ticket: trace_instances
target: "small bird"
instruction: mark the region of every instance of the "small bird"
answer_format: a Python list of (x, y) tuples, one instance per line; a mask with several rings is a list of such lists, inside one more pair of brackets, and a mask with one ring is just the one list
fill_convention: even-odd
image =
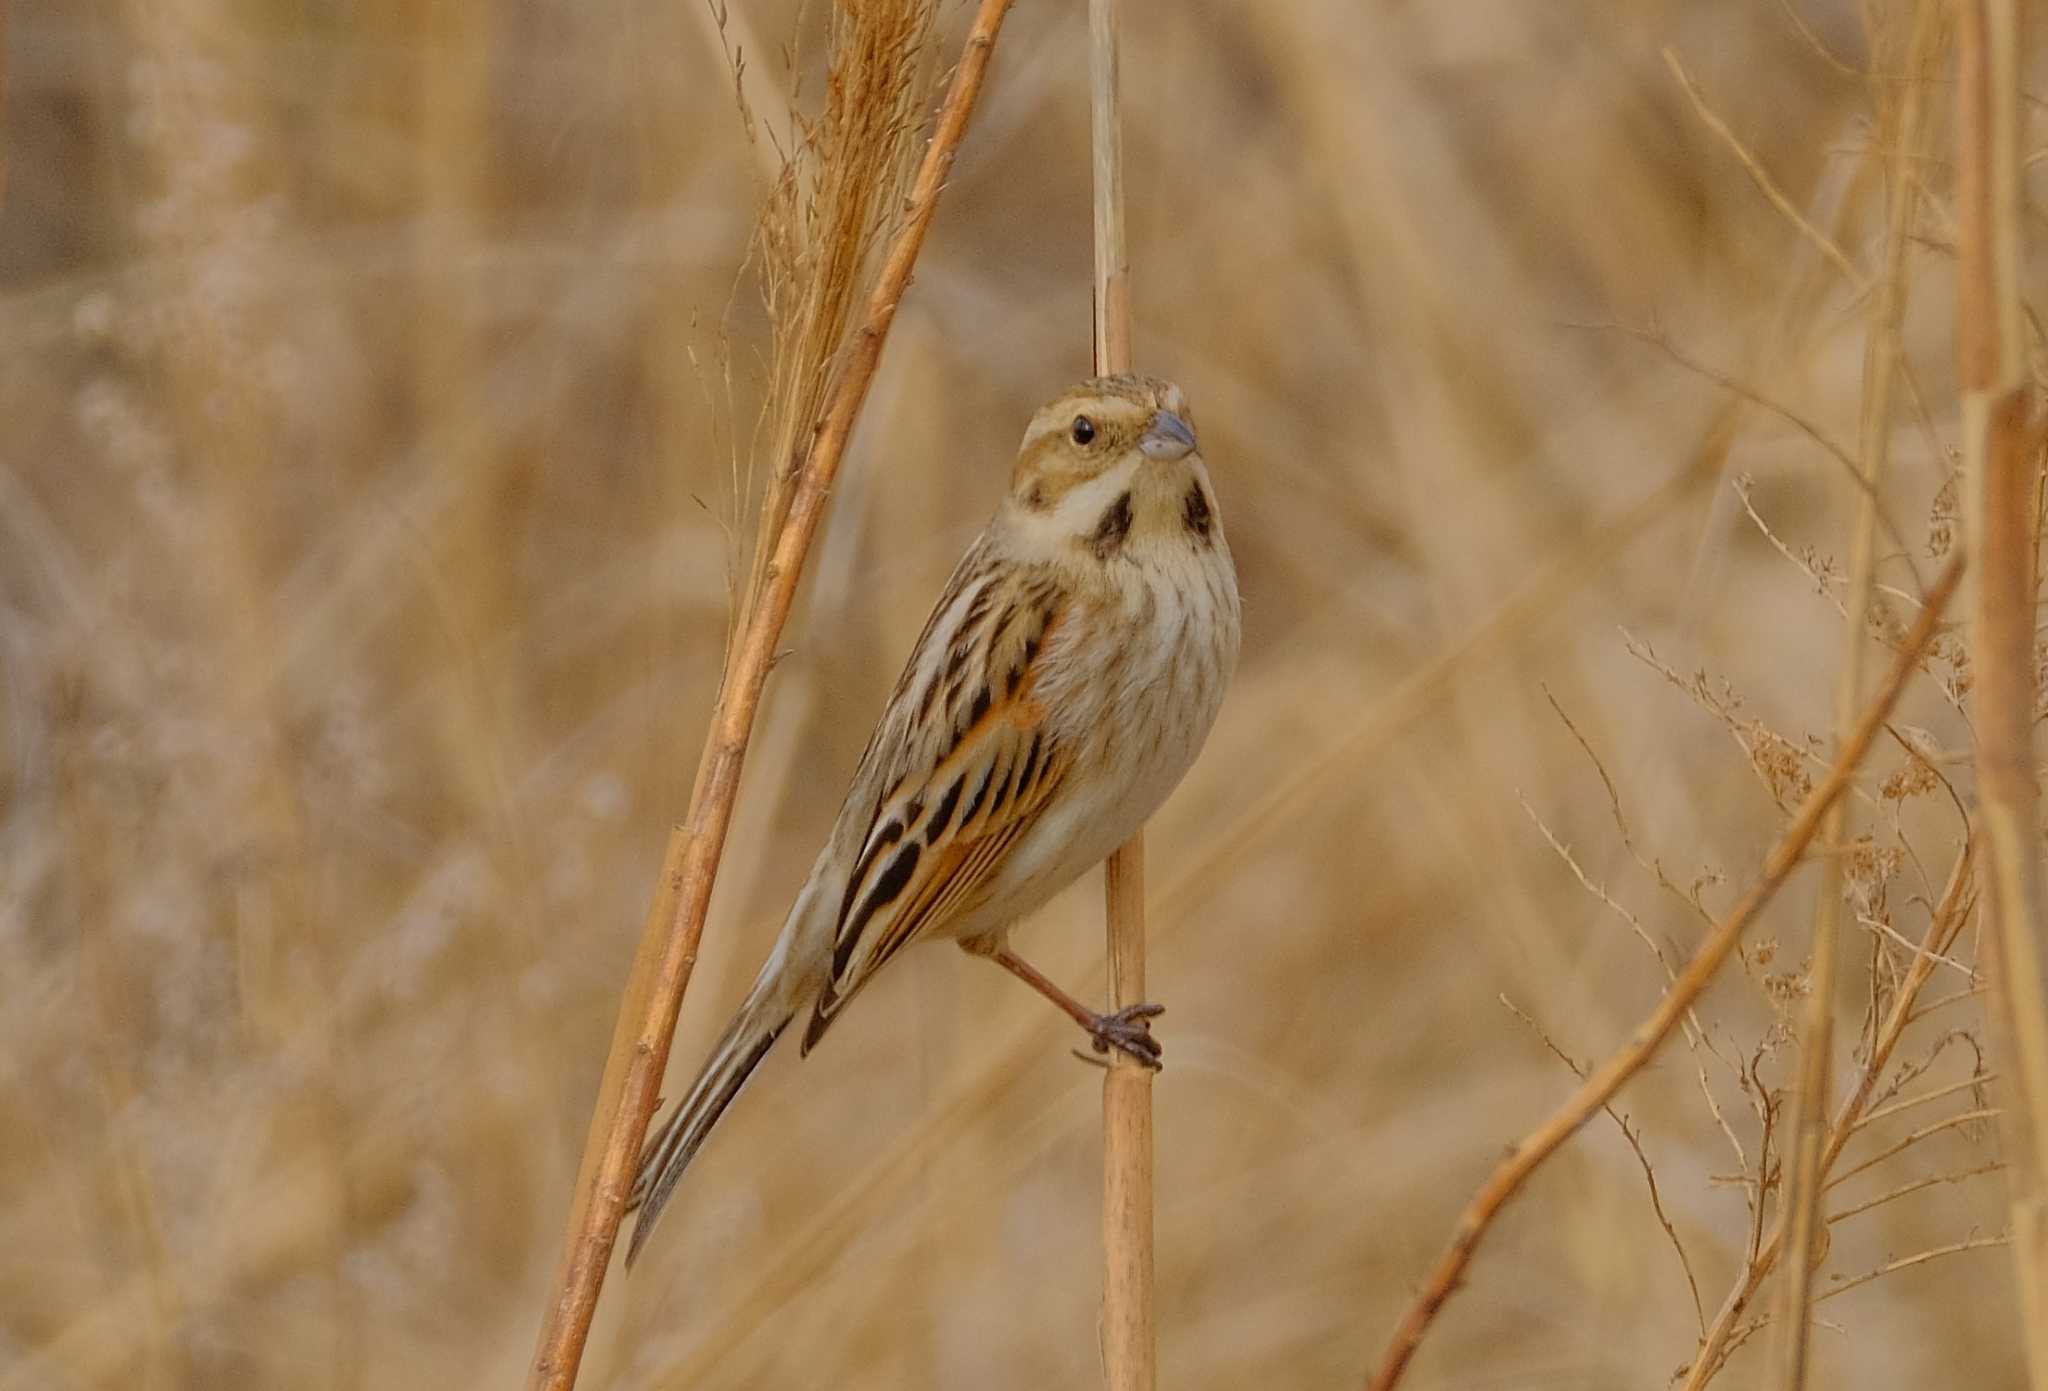
[(626, 1261), (631, 1266), (692, 1158), (758, 1065), (802, 1010), (810, 1009), (800, 1045), (806, 1055), (859, 991), (909, 941), (945, 937), (1009, 970), (1077, 1021), (1101, 1053), (1113, 1047), (1155, 1068), (1161, 1052), (1148, 1027), (1156, 1004), (1103, 1014), (1090, 1010), (1009, 949), (1009, 928), (1133, 836), (1185, 774), (1214, 723), (1239, 650), (1240, 608), (1235, 572), (1208, 471), (1180, 388), (1128, 374), (1087, 380), (1038, 410), (1025, 433), (1008, 492), (957, 567), (925, 626), (862, 758), (831, 834), (753, 986), (681, 1104), (644, 1149), (628, 1206), (639, 1210)]

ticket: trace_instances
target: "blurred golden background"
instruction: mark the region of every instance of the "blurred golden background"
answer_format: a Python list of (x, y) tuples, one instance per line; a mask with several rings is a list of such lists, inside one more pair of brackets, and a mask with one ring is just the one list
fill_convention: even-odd
[[(662, 3), (138, 1), (19, 7), (7, 17), (0, 341), (0, 1389), (514, 1385), (528, 1358), (612, 1021), (669, 822), (682, 814), (718, 671), (766, 321), (743, 261), (773, 146), (743, 133), (729, 50), (760, 113), (813, 105), (823, 81), (822, 5)], [(1168, 1065), (1156, 1089), (1162, 1381), (1171, 1388), (1356, 1385), (1475, 1184), (1574, 1081), (1538, 1033), (1581, 1062), (1619, 1043), (1688, 949), (1750, 876), (1831, 727), (1849, 518), (1872, 286), (1885, 272), (1886, 170), (1908, 169), (1921, 198), (1904, 259), (1908, 295), (1877, 582), (1904, 614), (1954, 507), (1948, 58), (1908, 44), (1913, 0), (1339, 3), (1130, 5), (1124, 114), (1139, 364), (1189, 392), (1242, 574), (1247, 641), (1222, 724), (1150, 834), (1151, 978)], [(646, 1260), (606, 1290), (584, 1386), (1082, 1387), (1097, 1383), (1099, 1087), (1064, 1020), (987, 966), (934, 949), (909, 955), (807, 1062), (776, 1056), (688, 1177)], [(930, 601), (993, 505), (1029, 410), (1089, 367), (1085, 6), (1021, 2), (892, 337), (770, 689), (667, 1089), (682, 1087), (779, 926)], [(1704, 1044), (1665, 1051), (1595, 1123), (1510, 1208), (1408, 1378), (1415, 1388), (1659, 1388), (1685, 1365), (1749, 1254), (1754, 1186), (1797, 1059), (1787, 1029), (1816, 892), (1807, 869), (1701, 1008)], [(1994, 1132), (1981, 1117), (1973, 926), (1898, 1053), (1902, 1098), (1954, 1088), (1852, 1140), (1847, 1166), (1936, 1127), (1829, 1194), (1831, 1212), (1938, 1178), (1835, 1224), (1820, 1289), (1952, 1245), (1824, 1304), (1816, 1385), (2004, 1387), (2020, 1377)], [(1869, 1001), (1924, 929), (1963, 834), (1948, 797), (1890, 742), (1864, 779), (1835, 1086), (1854, 1076)], [(1090, 877), (1018, 936), (1055, 978), (1101, 996), (1100, 877)], [(1928, 749), (1963, 749), (1967, 659), (1952, 645), (1901, 711)], [(1892, 160), (1902, 91), (1921, 85), (1925, 150)], [(1739, 1345), (1719, 1384), (1754, 1376), (1766, 1332)], [(2040, 198), (2042, 102), (2032, 101), (2027, 189)], [(950, 63), (965, 15), (947, 4), (937, 50)]]

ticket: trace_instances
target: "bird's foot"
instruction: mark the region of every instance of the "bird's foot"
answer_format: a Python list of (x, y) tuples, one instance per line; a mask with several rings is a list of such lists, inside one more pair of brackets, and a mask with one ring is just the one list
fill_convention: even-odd
[(1112, 1047), (1154, 1071), (1161, 1069), (1161, 1045), (1150, 1033), (1149, 1020), (1163, 1013), (1163, 1006), (1151, 1003), (1141, 1003), (1107, 1014), (1095, 1015), (1086, 1027), (1090, 1035), (1094, 1052), (1106, 1055)]

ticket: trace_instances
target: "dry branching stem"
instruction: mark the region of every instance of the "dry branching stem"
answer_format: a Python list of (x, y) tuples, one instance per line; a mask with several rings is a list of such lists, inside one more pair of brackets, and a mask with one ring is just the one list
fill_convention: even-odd
[(1649, 1016), (1622, 1047), (1591, 1072), (1577, 1091), (1538, 1127), (1516, 1143), (1467, 1206), (1444, 1253), (1401, 1320), (1369, 1385), (1373, 1391), (1388, 1391), (1397, 1384), (1434, 1319), (1456, 1289), (1495, 1216), (1541, 1164), (1551, 1156), (1645, 1064), (1684, 1017), (1748, 927), (1798, 865), (1830, 809), (1845, 792), (1938, 627), (1940, 615), (1963, 574), (1960, 552), (1946, 563), (1873, 702), (1844, 741), (1831, 772), (1808, 796), (1766, 859), (1761, 874), (1713, 930)]
[[(1828, 1173), (1855, 1132), (1878, 1112), (1865, 1113), (1904, 1031), (1918, 1018), (1913, 1008), (1922, 989), (1935, 971), (1939, 956), (1958, 936), (1975, 902), (1970, 892), (1975, 841), (1965, 841), (1917, 954), (1898, 988), (1859, 1077), (1859, 1083), (1837, 1112), (1821, 1157), (1821, 1173)], [(1701, 1391), (1745, 1335), (1739, 1323), (1762, 1284), (1776, 1264), (1787, 1236), (1785, 1215), (1781, 1212), (1768, 1238), (1756, 1245), (1744, 1272), (1719, 1309), (1683, 1384), (1682, 1391)]]
[[(1101, 1337), (1105, 1381), (1111, 1391), (1153, 1391), (1157, 1379), (1154, 1304), (1152, 1072), (1118, 1052), (1103, 1078), (1103, 1230), (1104, 1274)], [(1098, 375), (1131, 371), (1132, 356), (1119, 111), (1119, 0), (1089, 0), (1094, 268), (1094, 361)], [(1141, 1003), (1145, 989), (1144, 861), (1142, 832), (1112, 855), (1105, 869), (1105, 905), (1111, 1010)]]
[(688, 985), (759, 702), (806, 558), (884, 343), (980, 91), (993, 46), (1011, 0), (981, 0), (912, 188), (909, 206), (880, 270), (796, 480), (787, 513), (762, 572), (762, 583), (713, 715), (686, 822), (672, 833), (656, 906), (638, 949), (579, 1175), (562, 1265), (545, 1313), (528, 1385), (531, 1391), (566, 1391), (573, 1387), (665, 1066), (683, 994)]

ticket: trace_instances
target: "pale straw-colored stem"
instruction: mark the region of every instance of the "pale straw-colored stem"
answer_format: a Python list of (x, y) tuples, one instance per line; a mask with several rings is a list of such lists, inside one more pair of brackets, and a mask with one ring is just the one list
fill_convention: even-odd
[[(1917, 192), (1916, 172), (1908, 162), (1918, 143), (1923, 84), (1872, 82), (1881, 106), (1880, 128), (1887, 153), (1886, 265), (1872, 302), (1865, 349), (1855, 512), (1841, 664), (1836, 691), (1835, 728), (1838, 748), (1863, 705), (1864, 655), (1872, 641), (1866, 627), (1872, 593), (1879, 492), (1890, 439), (1892, 390), (1900, 354), (1900, 331), (1906, 299), (1905, 257)], [(1826, 1140), (1845, 857), (1833, 853), (1821, 862), (1803, 1017), (1787, 1201), (1793, 1259), (1787, 1267), (1774, 1340), (1771, 1385), (1779, 1391), (1802, 1391), (1807, 1382), (1813, 1277), (1821, 1246), (1822, 1151)], [(1917, 64), (1934, 45), (1941, 18), (1935, 0), (1919, 0), (1907, 49), (1909, 64)], [(1825, 844), (1846, 845), (1852, 832), (1850, 798), (1837, 802), (1821, 835)]]
[(751, 609), (712, 718), (686, 822), (672, 833), (655, 902), (636, 954), (579, 1174), (562, 1264), (544, 1314), (528, 1384), (530, 1391), (566, 1391), (573, 1387), (665, 1067), (682, 998), (691, 975), (756, 713), (809, 549), (819, 527), (834, 478), (984, 80), (993, 46), (1011, 0), (981, 0), (916, 177), (902, 224), (895, 234), (799, 472), (789, 509), (766, 564), (762, 589)]
[(1977, 556), (1970, 638), (1979, 813), (1986, 844), (1982, 868), (1993, 998), (1993, 1043), (2008, 1092), (2003, 1119), (2019, 1302), (2032, 1388), (2048, 1391), (2048, 986), (2034, 748), (2034, 502), (2040, 442), (2024, 361), (2019, 292), (2021, 219), (2019, 82), (2022, 17), (2020, 0), (1966, 0), (1958, 6), (1957, 173), (1958, 344), (1968, 529)]
[[(1104, 1375), (1109, 1391), (1153, 1391), (1157, 1381), (1153, 1293), (1152, 1071), (1114, 1049), (1103, 1081), (1103, 1300), (1101, 1330)], [(1131, 371), (1132, 359), (1119, 113), (1118, 0), (1089, 0), (1094, 257), (1094, 364), (1098, 375)], [(1142, 831), (1112, 855), (1106, 866), (1106, 921), (1110, 1006), (1115, 1011), (1143, 1001), (1145, 986), (1144, 859)]]

